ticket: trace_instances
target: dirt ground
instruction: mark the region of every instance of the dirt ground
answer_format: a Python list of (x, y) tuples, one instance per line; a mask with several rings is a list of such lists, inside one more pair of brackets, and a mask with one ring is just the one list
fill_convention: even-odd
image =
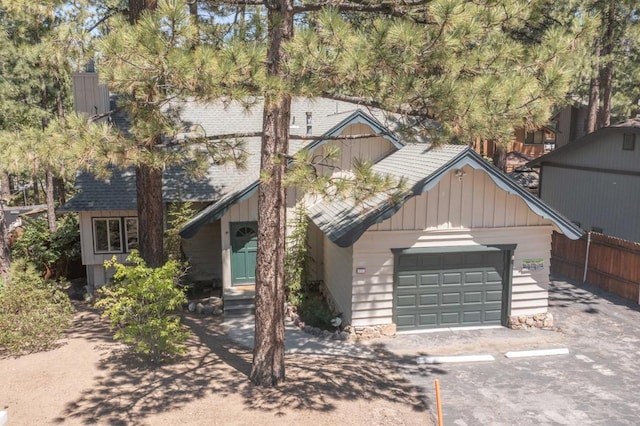
[(223, 334), (220, 319), (212, 317), (188, 316), (184, 320), (194, 333), (188, 342), (189, 355), (176, 363), (155, 368), (147, 365), (126, 351), (125, 346), (113, 341), (105, 323), (94, 310), (78, 303), (74, 326), (56, 348), (50, 351), (13, 358), (0, 358), (0, 409), (8, 412), (9, 426), (53, 424), (166, 425), (333, 425), (433, 425), (427, 401), (419, 389), (411, 385), (396, 372), (391, 361), (298, 355), (287, 355), (287, 382), (276, 389), (263, 389), (251, 385), (247, 378), (250, 369), (251, 353), (232, 342)]

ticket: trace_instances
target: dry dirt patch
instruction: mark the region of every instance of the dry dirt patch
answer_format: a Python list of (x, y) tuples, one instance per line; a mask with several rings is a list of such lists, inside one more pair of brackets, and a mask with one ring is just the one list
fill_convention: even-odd
[(51, 351), (14, 358), (0, 358), (0, 408), (8, 411), (10, 425), (58, 424), (163, 425), (217, 424), (224, 425), (338, 424), (349, 425), (431, 425), (428, 403), (417, 389), (404, 380), (395, 370), (390, 360), (369, 361), (357, 359), (302, 355), (287, 355), (287, 382), (275, 389), (264, 389), (252, 386), (246, 377), (250, 369), (251, 353), (228, 339), (222, 332), (220, 320), (213, 317), (186, 316), (186, 323), (195, 332), (189, 341), (189, 355), (178, 362), (153, 368), (142, 362), (113, 340), (105, 324), (91, 308), (78, 303), (73, 328), (58, 348)]

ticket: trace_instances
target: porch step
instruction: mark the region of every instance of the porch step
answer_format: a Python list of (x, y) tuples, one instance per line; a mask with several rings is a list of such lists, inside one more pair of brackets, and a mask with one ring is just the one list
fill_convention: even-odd
[(225, 289), (223, 298), (224, 304), (224, 315), (250, 315), (255, 313), (254, 294), (255, 296), (254, 286), (243, 286), (241, 287), (233, 287), (229, 289)]
[(253, 298), (241, 298), (230, 299), (224, 298), (224, 315), (249, 315), (255, 313), (255, 306)]

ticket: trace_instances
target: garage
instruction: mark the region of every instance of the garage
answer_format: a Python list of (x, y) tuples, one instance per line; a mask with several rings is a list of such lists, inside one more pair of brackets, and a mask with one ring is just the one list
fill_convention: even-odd
[(394, 297), (394, 318), (398, 331), (405, 331), (445, 327), (459, 327), (493, 325), (501, 325), (505, 321), (509, 296), (511, 250), (495, 247), (482, 247), (472, 250), (461, 248), (441, 249), (437, 251), (402, 250), (396, 253), (396, 263)]

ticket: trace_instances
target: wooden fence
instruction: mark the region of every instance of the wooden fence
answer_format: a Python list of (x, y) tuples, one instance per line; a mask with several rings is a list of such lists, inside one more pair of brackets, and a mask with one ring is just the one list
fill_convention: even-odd
[(561, 234), (554, 232), (552, 240), (551, 274), (563, 275), (579, 282), (583, 282), (585, 267), (585, 260), (588, 245), (588, 256), (586, 282), (639, 304), (640, 302), (640, 244), (611, 237), (602, 234), (591, 232), (590, 237), (586, 235), (578, 240), (571, 240)]

